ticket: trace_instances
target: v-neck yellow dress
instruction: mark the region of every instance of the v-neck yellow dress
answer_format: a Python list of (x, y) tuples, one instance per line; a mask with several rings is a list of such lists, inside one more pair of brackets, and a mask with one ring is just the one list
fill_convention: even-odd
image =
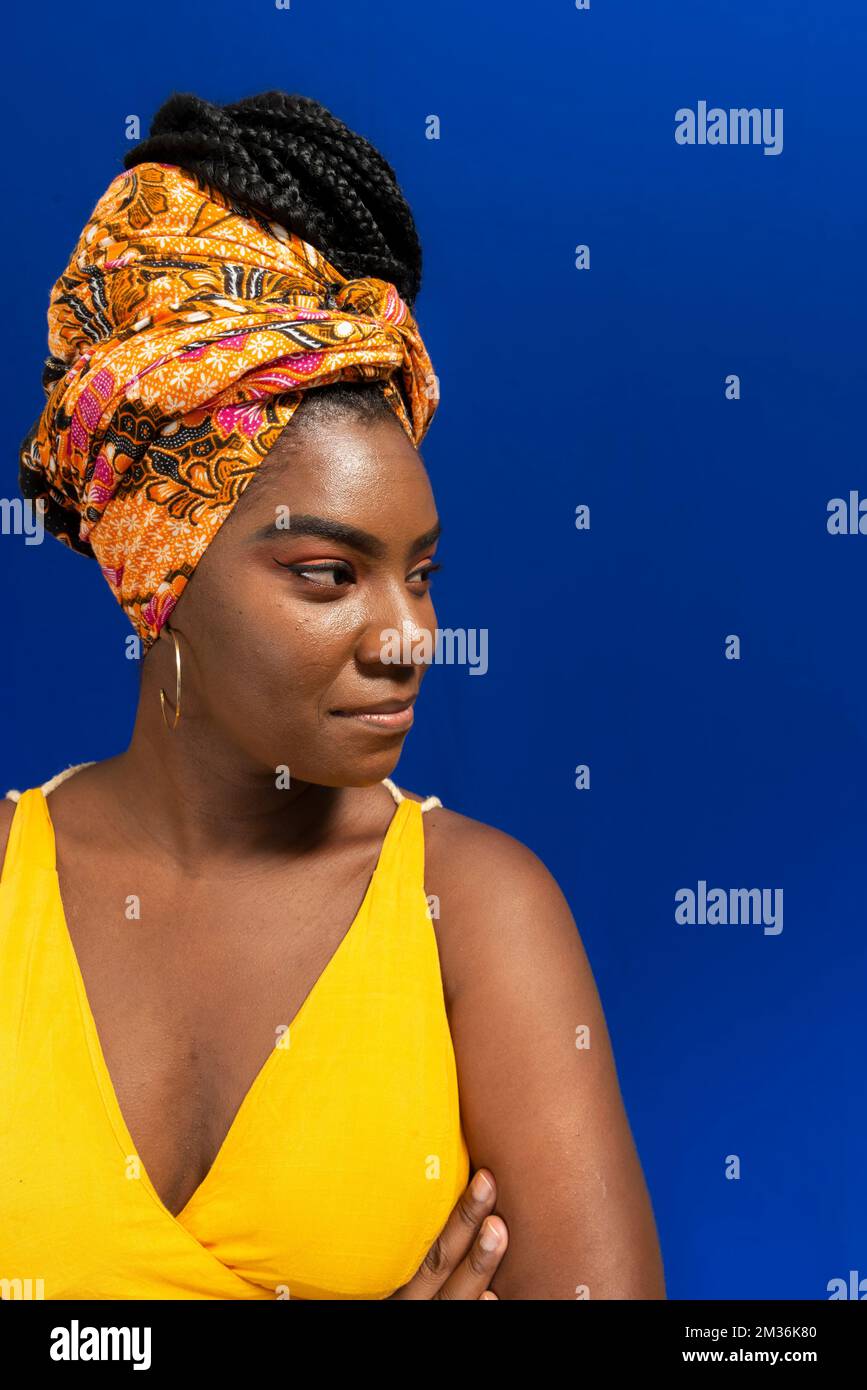
[(60, 1299), (385, 1299), (414, 1275), (469, 1179), (469, 1157), (460, 1119), (456, 1066), (447, 1016), (435, 932), (424, 888), (423, 805), (405, 796), (386, 778), (397, 803), (361, 908), (332, 958), (248, 1090), (208, 1174), (177, 1217), (163, 1204), (138, 1158), (107, 1068), (61, 901), (52, 821), (43, 787), (19, 793), (0, 883), (0, 1297)]

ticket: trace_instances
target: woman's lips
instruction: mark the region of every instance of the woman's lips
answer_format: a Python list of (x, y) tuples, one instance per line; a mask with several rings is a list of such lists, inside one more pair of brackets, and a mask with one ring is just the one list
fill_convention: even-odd
[(362, 722), (370, 727), (377, 727), (387, 731), (403, 731), (411, 728), (414, 718), (414, 712), (412, 704), (402, 709), (384, 712), (367, 712), (333, 711), (337, 716)]

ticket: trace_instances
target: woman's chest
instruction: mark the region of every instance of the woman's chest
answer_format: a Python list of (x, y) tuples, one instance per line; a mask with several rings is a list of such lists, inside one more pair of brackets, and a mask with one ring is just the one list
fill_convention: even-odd
[[(290, 999), (285, 983), (263, 992), (263, 976), (299, 960), (272, 947), (273, 921), (267, 899), (258, 894), (257, 969), (250, 984), (242, 953), (229, 934), (211, 932), (209, 950), (198, 949), (211, 912), (226, 923), (225, 903), (163, 902), (186, 930), (187, 952), (155, 930), (151, 941), (123, 936), (146, 925), (144, 906), (123, 895), (122, 922), (110, 910), (124, 884), (91, 885), (87, 913), (65, 919), (53, 875), (43, 874), (33, 885), (15, 884), (0, 907), (9, 978), (0, 1002), (0, 1049), (8, 1061), (0, 1074), (0, 1109), (15, 1119), (0, 1132), (0, 1256), (45, 1273), (49, 1296), (116, 1297), (120, 1270), (127, 1296), (326, 1297), (383, 1297), (412, 1276), (465, 1185), (470, 1167), (460, 1125), (456, 1074), (432, 926), (414, 899), (389, 891), (369, 897), (312, 985), (324, 953), (303, 957), (305, 978)], [(240, 1045), (255, 1022), (263, 1051)], [(237, 1077), (235, 1095), (229, 1098), (221, 1075)]]
[(173, 1214), (181, 1210), (207, 1174), (247, 1094), (275, 1048), (291, 1043), (291, 1026), (339, 950), (363, 893), (357, 882), (335, 887), (329, 897), (286, 879), (258, 885), (254, 893), (237, 884), (201, 885), (160, 882), (156, 876), (142, 888), (130, 873), (61, 874), (65, 923), (113, 1091), (141, 1158), (162, 1201)]

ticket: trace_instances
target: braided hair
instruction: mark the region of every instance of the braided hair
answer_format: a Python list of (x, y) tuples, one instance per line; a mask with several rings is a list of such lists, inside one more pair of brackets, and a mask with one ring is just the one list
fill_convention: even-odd
[[(394, 169), (373, 145), (313, 98), (272, 89), (220, 107), (191, 93), (173, 93), (154, 114), (149, 135), (123, 158), (124, 169), (149, 161), (173, 164), (195, 174), (238, 203), (243, 204), (313, 244), (347, 278), (374, 276), (392, 282), (411, 309), (421, 285), (422, 251), (412, 212), (399, 186)], [(381, 382), (339, 382), (305, 393), (305, 417), (309, 406), (326, 408), (329, 416), (346, 412), (365, 418), (391, 414)]]

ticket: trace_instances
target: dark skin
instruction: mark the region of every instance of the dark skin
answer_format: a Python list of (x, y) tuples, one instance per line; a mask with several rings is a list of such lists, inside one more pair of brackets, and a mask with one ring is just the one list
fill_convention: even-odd
[[(169, 1212), (179, 1213), (207, 1174), (252, 1080), (332, 957), (361, 903), (395, 804), (380, 780), (395, 771), (406, 732), (371, 727), (333, 711), (417, 695), (427, 667), (383, 661), (382, 630), (436, 631), (428, 568), (435, 562), (438, 515), (424, 464), (396, 419), (322, 421), (302, 407), (206, 551), (170, 620), (180, 640), (183, 665), (181, 720), (173, 733), (163, 725), (159, 689), (175, 700), (175, 646), (165, 632), (145, 658), (134, 730), (127, 751), (75, 774), (50, 794), (66, 918), (117, 1098), (147, 1173)], [(554, 879), (529, 848), (500, 831), (444, 808), (425, 812), (426, 891), (440, 898), (435, 928), (458, 1072), (462, 1122), (473, 1169), (497, 1175), (488, 1207), (454, 1213), (451, 1234), (402, 1297), (480, 1297), (487, 1281), (494, 1296), (508, 1299), (665, 1298), (662, 1264), (651, 1207), (623, 1105), (601, 1004), (574, 919)], [(495, 1199), (503, 1247), (483, 1271), (474, 1237)], [(338, 540), (295, 533), (302, 514), (355, 529)], [(123, 909), (130, 894), (138, 894), (148, 929), (131, 934)], [(475, 1272), (475, 1291), (446, 1286), (464, 1261)], [(576, 1049), (576, 1028), (589, 1026), (591, 1047)], [(1, 848), (14, 805), (2, 802)], [(275, 786), (275, 770), (289, 767), (290, 788)], [(293, 528), (258, 534), (288, 514)]]

